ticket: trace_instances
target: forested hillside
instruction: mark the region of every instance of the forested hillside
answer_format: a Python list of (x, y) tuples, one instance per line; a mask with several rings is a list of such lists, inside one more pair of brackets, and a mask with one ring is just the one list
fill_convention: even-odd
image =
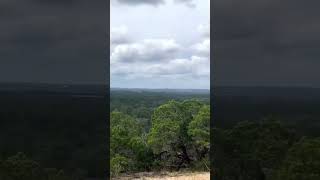
[(170, 170), (193, 169), (209, 171), (210, 129), (210, 115), (209, 94), (200, 93), (162, 92), (147, 92), (125, 91), (111, 91), (111, 172), (114, 177), (122, 173), (129, 173), (147, 171)]
[(112, 112), (114, 111), (121, 112), (134, 118), (140, 122), (146, 132), (150, 129), (151, 125), (151, 117), (155, 108), (171, 100), (181, 101), (193, 99), (200, 101), (206, 104), (209, 104), (210, 98), (209, 90), (197, 90), (189, 91), (175, 90), (177, 91), (171, 90), (152, 90), (136, 89), (138, 90), (131, 89), (125, 90), (127, 89), (111, 89), (110, 96), (110, 111)]
[[(311, 104), (307, 101), (295, 101), (298, 96), (293, 96), (289, 100), (293, 103), (288, 107), (289, 101), (279, 98), (265, 99), (273, 103), (258, 103), (265, 97), (261, 96), (253, 98), (234, 96), (229, 94), (227, 99), (218, 98), (214, 107), (218, 108), (215, 112), (219, 113), (219, 116), (211, 115), (213, 120), (221, 120), (221, 115), (226, 115), (225, 121), (215, 121), (216, 127), (209, 132), (213, 135), (213, 143), (210, 150), (213, 160), (210, 167), (214, 177), (219, 180), (237, 180), (241, 179), (250, 180), (315, 180), (320, 178), (319, 166), (320, 162), (320, 142), (317, 130), (318, 124), (316, 118), (317, 106), (314, 98)], [(202, 158), (201, 151), (192, 149), (193, 146), (200, 147), (206, 147), (208, 140), (204, 134), (208, 134), (202, 120), (206, 119), (208, 110), (204, 110), (209, 102), (209, 96), (195, 94), (191, 95), (163, 93), (117, 92), (111, 98), (112, 115), (111, 122), (115, 123), (124, 120), (121, 124), (127, 124), (122, 129), (114, 123), (112, 127), (113, 131), (119, 133), (111, 137), (112, 159), (111, 163), (113, 175), (123, 172), (127, 173), (145, 171), (189, 169), (208, 170), (207, 150), (203, 151), (206, 156)], [(184, 142), (181, 147), (187, 147), (190, 164), (183, 154), (183, 148), (178, 148), (174, 142)], [(305, 121), (300, 114), (312, 115), (314, 121)], [(193, 118), (187, 118), (192, 113), (198, 114)], [(305, 127), (312, 127), (312, 131), (308, 131)], [(179, 127), (186, 131), (178, 131)], [(178, 139), (179, 135), (186, 138)], [(183, 123), (186, 118), (188, 123)], [(126, 147), (121, 150), (120, 146)], [(296, 114), (300, 116), (291, 116)]]

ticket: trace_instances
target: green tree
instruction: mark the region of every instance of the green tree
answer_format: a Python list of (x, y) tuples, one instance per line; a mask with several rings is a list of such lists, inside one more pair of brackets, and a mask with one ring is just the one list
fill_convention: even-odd
[(197, 101), (184, 101), (186, 102), (169, 101), (168, 103), (164, 104), (157, 108), (156, 108), (152, 117), (152, 126), (149, 135), (148, 139), (148, 143), (152, 149), (154, 153), (158, 155), (159, 159), (163, 160), (161, 165), (172, 167), (177, 167), (178, 169), (184, 165), (188, 165), (192, 162), (191, 152), (190, 152), (192, 140), (188, 133), (188, 128), (189, 124), (198, 112), (194, 112), (196, 106), (199, 111), (200, 107), (200, 103)]
[(116, 176), (120, 173), (124, 171), (128, 170), (129, 162), (128, 158), (125, 157), (118, 154), (114, 154), (112, 158), (111, 159), (110, 164), (111, 174), (112, 176)]
[(191, 138), (192, 138), (195, 151), (196, 153), (196, 160), (198, 161), (197, 166), (197, 168), (203, 168), (207, 170), (209, 170), (209, 160), (210, 140), (210, 106), (206, 105), (201, 108), (199, 112), (193, 119), (190, 123), (188, 127), (188, 133)]
[(210, 145), (210, 106), (206, 105), (202, 107), (199, 112), (190, 123), (188, 129), (188, 133), (195, 142), (195, 144), (199, 147), (203, 149), (209, 149)]
[(117, 112), (111, 112), (111, 134), (110, 143), (111, 167), (111, 171), (112, 175), (116, 175), (122, 172), (131, 171), (143, 170), (147, 170), (152, 163), (153, 159), (153, 155), (151, 151), (147, 145), (146, 139), (141, 125), (133, 118), (123, 113)]

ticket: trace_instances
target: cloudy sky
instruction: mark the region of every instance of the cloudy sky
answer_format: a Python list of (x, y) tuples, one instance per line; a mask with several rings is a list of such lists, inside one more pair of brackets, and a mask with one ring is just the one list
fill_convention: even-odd
[(111, 87), (132, 88), (187, 88), (200, 89), (209, 88), (210, 84), (210, 29), (209, 25), (210, 19), (210, 0), (112, 0), (111, 3), (110, 41)]

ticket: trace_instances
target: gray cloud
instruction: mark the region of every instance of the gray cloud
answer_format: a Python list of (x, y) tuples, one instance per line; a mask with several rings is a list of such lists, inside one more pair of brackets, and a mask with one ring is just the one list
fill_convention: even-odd
[(179, 51), (180, 47), (181, 46), (174, 41), (176, 40), (168, 39), (146, 39), (140, 42), (125, 44), (121, 44), (115, 47), (112, 52), (111, 57), (111, 62), (116, 62), (135, 63), (140, 61), (149, 62), (154, 62), (166, 60), (173, 57)]
[(270, 85), (274, 86), (281, 85), (304, 85), (320, 87), (319, 75), (320, 59), (320, 24), (318, 20), (320, 16), (318, 9), (320, 2), (311, 0), (304, 1), (292, 0), (285, 0), (281, 1), (271, 0), (246, 1), (226, 0), (218, 0), (214, 2), (214, 15), (212, 21), (215, 48), (214, 53), (214, 75), (216, 85)]
[[(131, 87), (164, 88), (209, 88), (210, 74), (209, 45), (210, 29), (208, 25), (209, 13), (208, 0), (203, 1), (201, 0), (197, 1), (197, 7), (193, 8), (188, 8), (190, 1), (165, 0), (165, 4), (158, 4), (160, 7), (148, 6), (144, 6), (140, 3), (141, 6), (127, 6), (119, 4), (119, 2), (113, 1), (111, 15), (113, 28), (111, 28), (111, 42), (112, 46), (111, 51), (111, 87)], [(181, 19), (187, 19), (187, 21), (181, 21)]]
[(111, 27), (110, 36), (110, 40), (111, 46), (117, 45), (120, 44), (124, 44), (129, 42), (129, 38), (127, 34), (128, 32), (127, 27), (125, 26), (122, 26), (118, 27)]
[(111, 73), (112, 76), (116, 76), (124, 78), (140, 78), (151, 77), (156, 78), (163, 77), (167, 77), (168, 80), (172, 80), (175, 76), (185, 76), (185, 78), (194, 79), (204, 78), (209, 80), (210, 72), (210, 65), (208, 57), (204, 57), (192, 56), (193, 57), (182, 59), (172, 59), (166, 62), (161, 61), (150, 64), (150, 63), (139, 62), (132, 64), (123, 63), (117, 64), (119, 63), (112, 64)]
[[(111, 78), (114, 79), (131, 79), (130, 80), (150, 78), (165, 78), (169, 80), (185, 79), (196, 80), (209, 81), (210, 73), (210, 40), (209, 25), (200, 25), (198, 29), (196, 29), (202, 38), (196, 43), (190, 47), (178, 44), (174, 39), (145, 39), (134, 42), (125, 42), (121, 41), (120, 44), (118, 39), (129, 39), (128, 30), (126, 26), (115, 27), (111, 28), (111, 43), (113, 48), (111, 48)], [(178, 58), (178, 54), (183, 56), (182, 58)], [(113, 43), (113, 39), (117, 39), (115, 43)]]
[(178, 3), (182, 3), (187, 5), (188, 7), (192, 7), (192, 8), (196, 6), (195, 2), (193, 1), (195, 0), (174, 0), (174, 2)]

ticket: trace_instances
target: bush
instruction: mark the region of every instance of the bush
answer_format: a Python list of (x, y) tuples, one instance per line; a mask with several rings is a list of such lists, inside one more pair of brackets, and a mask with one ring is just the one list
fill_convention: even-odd
[(128, 170), (129, 164), (129, 160), (125, 157), (117, 154), (111, 159), (110, 166), (111, 172), (111, 176), (117, 176), (122, 172), (124, 172)]

